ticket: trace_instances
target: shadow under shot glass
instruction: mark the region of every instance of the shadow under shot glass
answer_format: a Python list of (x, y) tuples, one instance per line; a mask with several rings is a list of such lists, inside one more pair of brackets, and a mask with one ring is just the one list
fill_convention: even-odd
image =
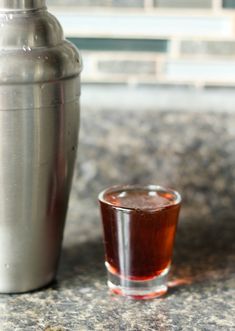
[(159, 186), (153, 185), (145, 186), (130, 185), (126, 186), (115, 186), (107, 189), (99, 194), (99, 199), (103, 224), (105, 252), (105, 263), (108, 274), (108, 285), (112, 292), (122, 295), (129, 296), (136, 299), (147, 299), (163, 295), (167, 290), (167, 278), (171, 263), (175, 235), (181, 203), (181, 197), (178, 192)]

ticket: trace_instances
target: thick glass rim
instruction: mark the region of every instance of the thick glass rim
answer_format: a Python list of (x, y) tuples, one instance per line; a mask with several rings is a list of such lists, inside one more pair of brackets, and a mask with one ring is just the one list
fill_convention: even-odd
[[(157, 191), (155, 192), (161, 191), (166, 193), (170, 193), (175, 196), (175, 198), (170, 204), (165, 206), (161, 208), (161, 210), (163, 209), (172, 207), (177, 206), (183, 201), (179, 192), (170, 188), (164, 186), (151, 184), (149, 185), (139, 185), (131, 184), (129, 185), (117, 185), (111, 186), (105, 189), (99, 193), (98, 198), (100, 202), (105, 204), (111, 206), (116, 209), (127, 210), (134, 211), (139, 209), (137, 208), (121, 206), (116, 206), (110, 202), (105, 199), (105, 195), (108, 193), (122, 191), (140, 190), (153, 191)], [(159, 208), (147, 208), (143, 210), (147, 212), (149, 211), (153, 212), (159, 210)]]

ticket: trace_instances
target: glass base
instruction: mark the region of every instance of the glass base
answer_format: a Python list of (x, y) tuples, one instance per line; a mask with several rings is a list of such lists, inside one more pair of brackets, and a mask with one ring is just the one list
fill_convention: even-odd
[(169, 268), (167, 268), (159, 275), (153, 278), (146, 280), (131, 280), (119, 275), (112, 273), (107, 267), (108, 275), (108, 286), (111, 291), (112, 292), (119, 295), (126, 296), (130, 297), (134, 299), (149, 299), (161, 296), (166, 293), (168, 288), (167, 285), (168, 276)]

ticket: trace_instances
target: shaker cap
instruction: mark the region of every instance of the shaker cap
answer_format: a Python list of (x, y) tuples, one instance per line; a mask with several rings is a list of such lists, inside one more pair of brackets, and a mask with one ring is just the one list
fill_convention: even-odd
[(63, 79), (68, 79), (79, 75), (81, 71), (82, 67), (81, 55), (73, 45), (64, 39), (63, 29), (57, 19), (47, 11), (45, 6), (46, 0), (0, 0), (0, 84), (20, 84), (53, 82)]
[(41, 9), (46, 7), (46, 0), (0, 0), (0, 11), (21, 11), (28, 10)]

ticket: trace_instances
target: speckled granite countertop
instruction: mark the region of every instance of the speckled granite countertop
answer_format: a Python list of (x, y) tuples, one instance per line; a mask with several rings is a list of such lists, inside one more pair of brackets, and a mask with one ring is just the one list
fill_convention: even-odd
[[(71, 198), (62, 256), (57, 282), (43, 291), (20, 295), (0, 295), (0, 331), (19, 331), (106, 330), (148, 331), (193, 330), (213, 331), (220, 330), (235, 330), (235, 217), (234, 213), (235, 197), (235, 114), (156, 112), (149, 111), (124, 113), (108, 109), (100, 111), (83, 111), (80, 149)], [(99, 191), (110, 184), (127, 183), (158, 183), (176, 188), (183, 194), (184, 203), (175, 248), (174, 261), (170, 278), (170, 290), (164, 298), (141, 302), (108, 294), (103, 260), (103, 250), (99, 215), (96, 203), (96, 197)]]

